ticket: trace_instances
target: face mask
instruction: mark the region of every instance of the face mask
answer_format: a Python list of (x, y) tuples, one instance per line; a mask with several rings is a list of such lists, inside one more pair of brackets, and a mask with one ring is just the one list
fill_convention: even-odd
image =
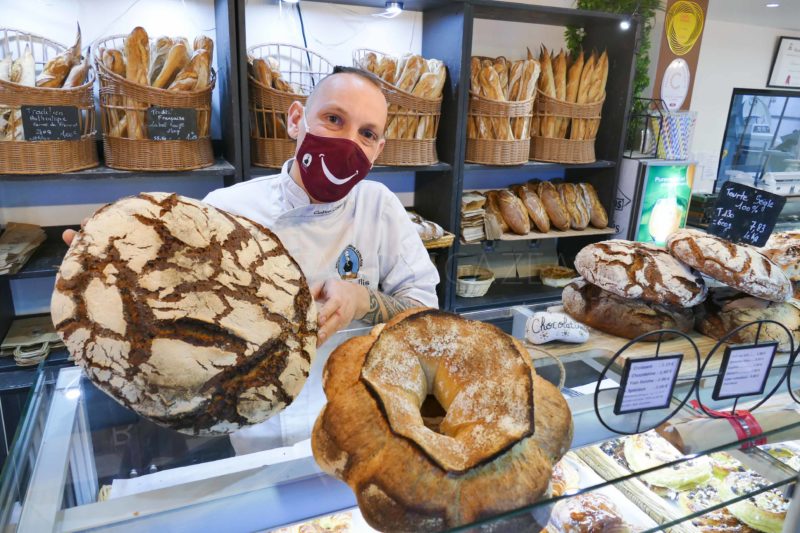
[(331, 137), (323, 137), (311, 134), (304, 114), (303, 121), (307, 132), (295, 158), (298, 165), (303, 185), (310, 196), (319, 202), (334, 202), (344, 198), (357, 183), (366, 177), (372, 165), (362, 149), (354, 142), (348, 139)]

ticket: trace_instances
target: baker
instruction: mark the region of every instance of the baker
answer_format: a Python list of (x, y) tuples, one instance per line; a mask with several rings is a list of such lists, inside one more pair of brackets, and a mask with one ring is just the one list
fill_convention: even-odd
[[(285, 163), (280, 173), (251, 180), (209, 193), (203, 201), (220, 209), (252, 219), (274, 231), (303, 270), (318, 308), (318, 345), (322, 344), (336, 332), (357, 319), (372, 324), (384, 322), (403, 310), (417, 306), (437, 307), (436, 287), (439, 276), (399, 199), (383, 184), (364, 180), (385, 145), (384, 133), (387, 121), (387, 103), (375, 75), (355, 68), (336, 67), (333, 72), (318, 83), (304, 106), (296, 101), (290, 106), (287, 116), (287, 133), (298, 141), (295, 157)], [(303, 391), (284, 412), (260, 425), (244, 429), (230, 436), (237, 453), (245, 453), (290, 444), (309, 437), (315, 418), (325, 401), (321, 386), (322, 354), (318, 355)], [(64, 241), (71, 242), (74, 232), (64, 234)]]

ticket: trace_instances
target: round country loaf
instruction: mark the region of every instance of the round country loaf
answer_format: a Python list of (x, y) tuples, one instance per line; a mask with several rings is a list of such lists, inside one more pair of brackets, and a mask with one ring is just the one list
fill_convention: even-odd
[[(323, 381), (327, 402), (316, 421), (312, 435), (312, 451), (322, 470), (346, 482), (355, 493), (362, 515), (372, 527), (383, 531), (439, 531), (484, 519), (534, 503), (546, 495), (554, 464), (568, 451), (573, 433), (570, 410), (557, 388), (536, 375), (526, 350), (514, 339), (493, 326), (435, 310), (412, 309), (373, 329), (372, 334), (351, 339), (335, 349), (326, 364)], [(435, 420), (423, 415), (430, 396), (435, 397), (445, 414)], [(531, 524), (517, 524), (509, 531), (530, 530)]]
[[(720, 339), (738, 327), (760, 320), (770, 320), (780, 323), (791, 332), (795, 350), (800, 344), (800, 309), (787, 302), (773, 302), (744, 294), (729, 288), (711, 289), (706, 302), (695, 308), (696, 322), (697, 329), (702, 333), (716, 339)], [(786, 330), (774, 324), (768, 323), (761, 326), (758, 343), (779, 342), (778, 350), (782, 352), (790, 351), (791, 344)], [(744, 344), (755, 344), (758, 327), (754, 325), (741, 330), (731, 338), (730, 342)]]
[[(644, 334), (662, 329), (674, 329), (688, 334), (694, 328), (694, 317), (691, 309), (675, 309), (667, 306), (623, 298), (602, 289), (583, 280), (579, 279), (567, 285), (562, 293), (562, 302), (565, 312), (575, 319), (597, 330), (617, 336), (632, 339)], [(663, 334), (663, 340), (675, 338), (675, 334)], [(655, 342), (659, 340), (657, 335), (644, 340)]]
[(667, 240), (667, 247), (672, 255), (706, 275), (719, 281), (728, 286), (756, 297), (778, 302), (787, 300), (792, 294), (791, 282), (783, 271), (753, 247), (736, 244), (698, 230), (682, 229), (669, 236)]
[(789, 231), (785, 232), (773, 233), (766, 244), (760, 251), (773, 262), (783, 269), (787, 276), (794, 281), (800, 281), (800, 231)]
[(256, 223), (175, 194), (145, 193), (110, 204), (97, 211), (75, 238), (59, 270), (52, 299), (52, 320), (68, 349), (93, 383), (120, 403), (159, 424), (193, 435), (221, 434), (264, 421), (290, 404), (300, 391), (306, 379), (316, 350), (316, 311), (303, 273), (273, 233)]
[(587, 281), (621, 297), (631, 299), (640, 299), (648, 302), (682, 308), (691, 307), (703, 301), (706, 295), (706, 287), (701, 277), (687, 266), (674, 258), (665, 250), (649, 244), (622, 240), (608, 240), (586, 246), (575, 257), (575, 268)]

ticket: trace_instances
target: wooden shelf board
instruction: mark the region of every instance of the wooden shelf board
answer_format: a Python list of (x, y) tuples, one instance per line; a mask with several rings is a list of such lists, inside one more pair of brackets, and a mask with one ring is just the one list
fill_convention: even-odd
[(599, 235), (610, 235), (615, 233), (617, 229), (609, 227), (601, 229), (589, 227), (583, 230), (573, 230), (559, 231), (555, 230), (547, 233), (531, 232), (525, 235), (519, 235), (508, 233), (504, 233), (499, 240), (504, 241), (517, 241), (534, 240), (579, 237), (585, 237)]
[(579, 169), (613, 168), (617, 165), (614, 161), (600, 160), (591, 163), (575, 164), (547, 163), (548, 162), (529, 161), (521, 165), (513, 165), (509, 166), (499, 165), (489, 165), (474, 163), (465, 163), (464, 168), (465, 172), (526, 169), (533, 170), (545, 170), (562, 169), (566, 170)]

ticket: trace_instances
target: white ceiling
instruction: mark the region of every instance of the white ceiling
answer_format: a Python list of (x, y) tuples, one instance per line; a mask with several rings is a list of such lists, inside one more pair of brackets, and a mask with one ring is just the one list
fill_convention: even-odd
[(800, 0), (769, 0), (771, 2), (779, 3), (780, 7), (772, 8), (766, 8), (767, 0), (709, 0), (708, 19), (763, 26), (800, 31)]

